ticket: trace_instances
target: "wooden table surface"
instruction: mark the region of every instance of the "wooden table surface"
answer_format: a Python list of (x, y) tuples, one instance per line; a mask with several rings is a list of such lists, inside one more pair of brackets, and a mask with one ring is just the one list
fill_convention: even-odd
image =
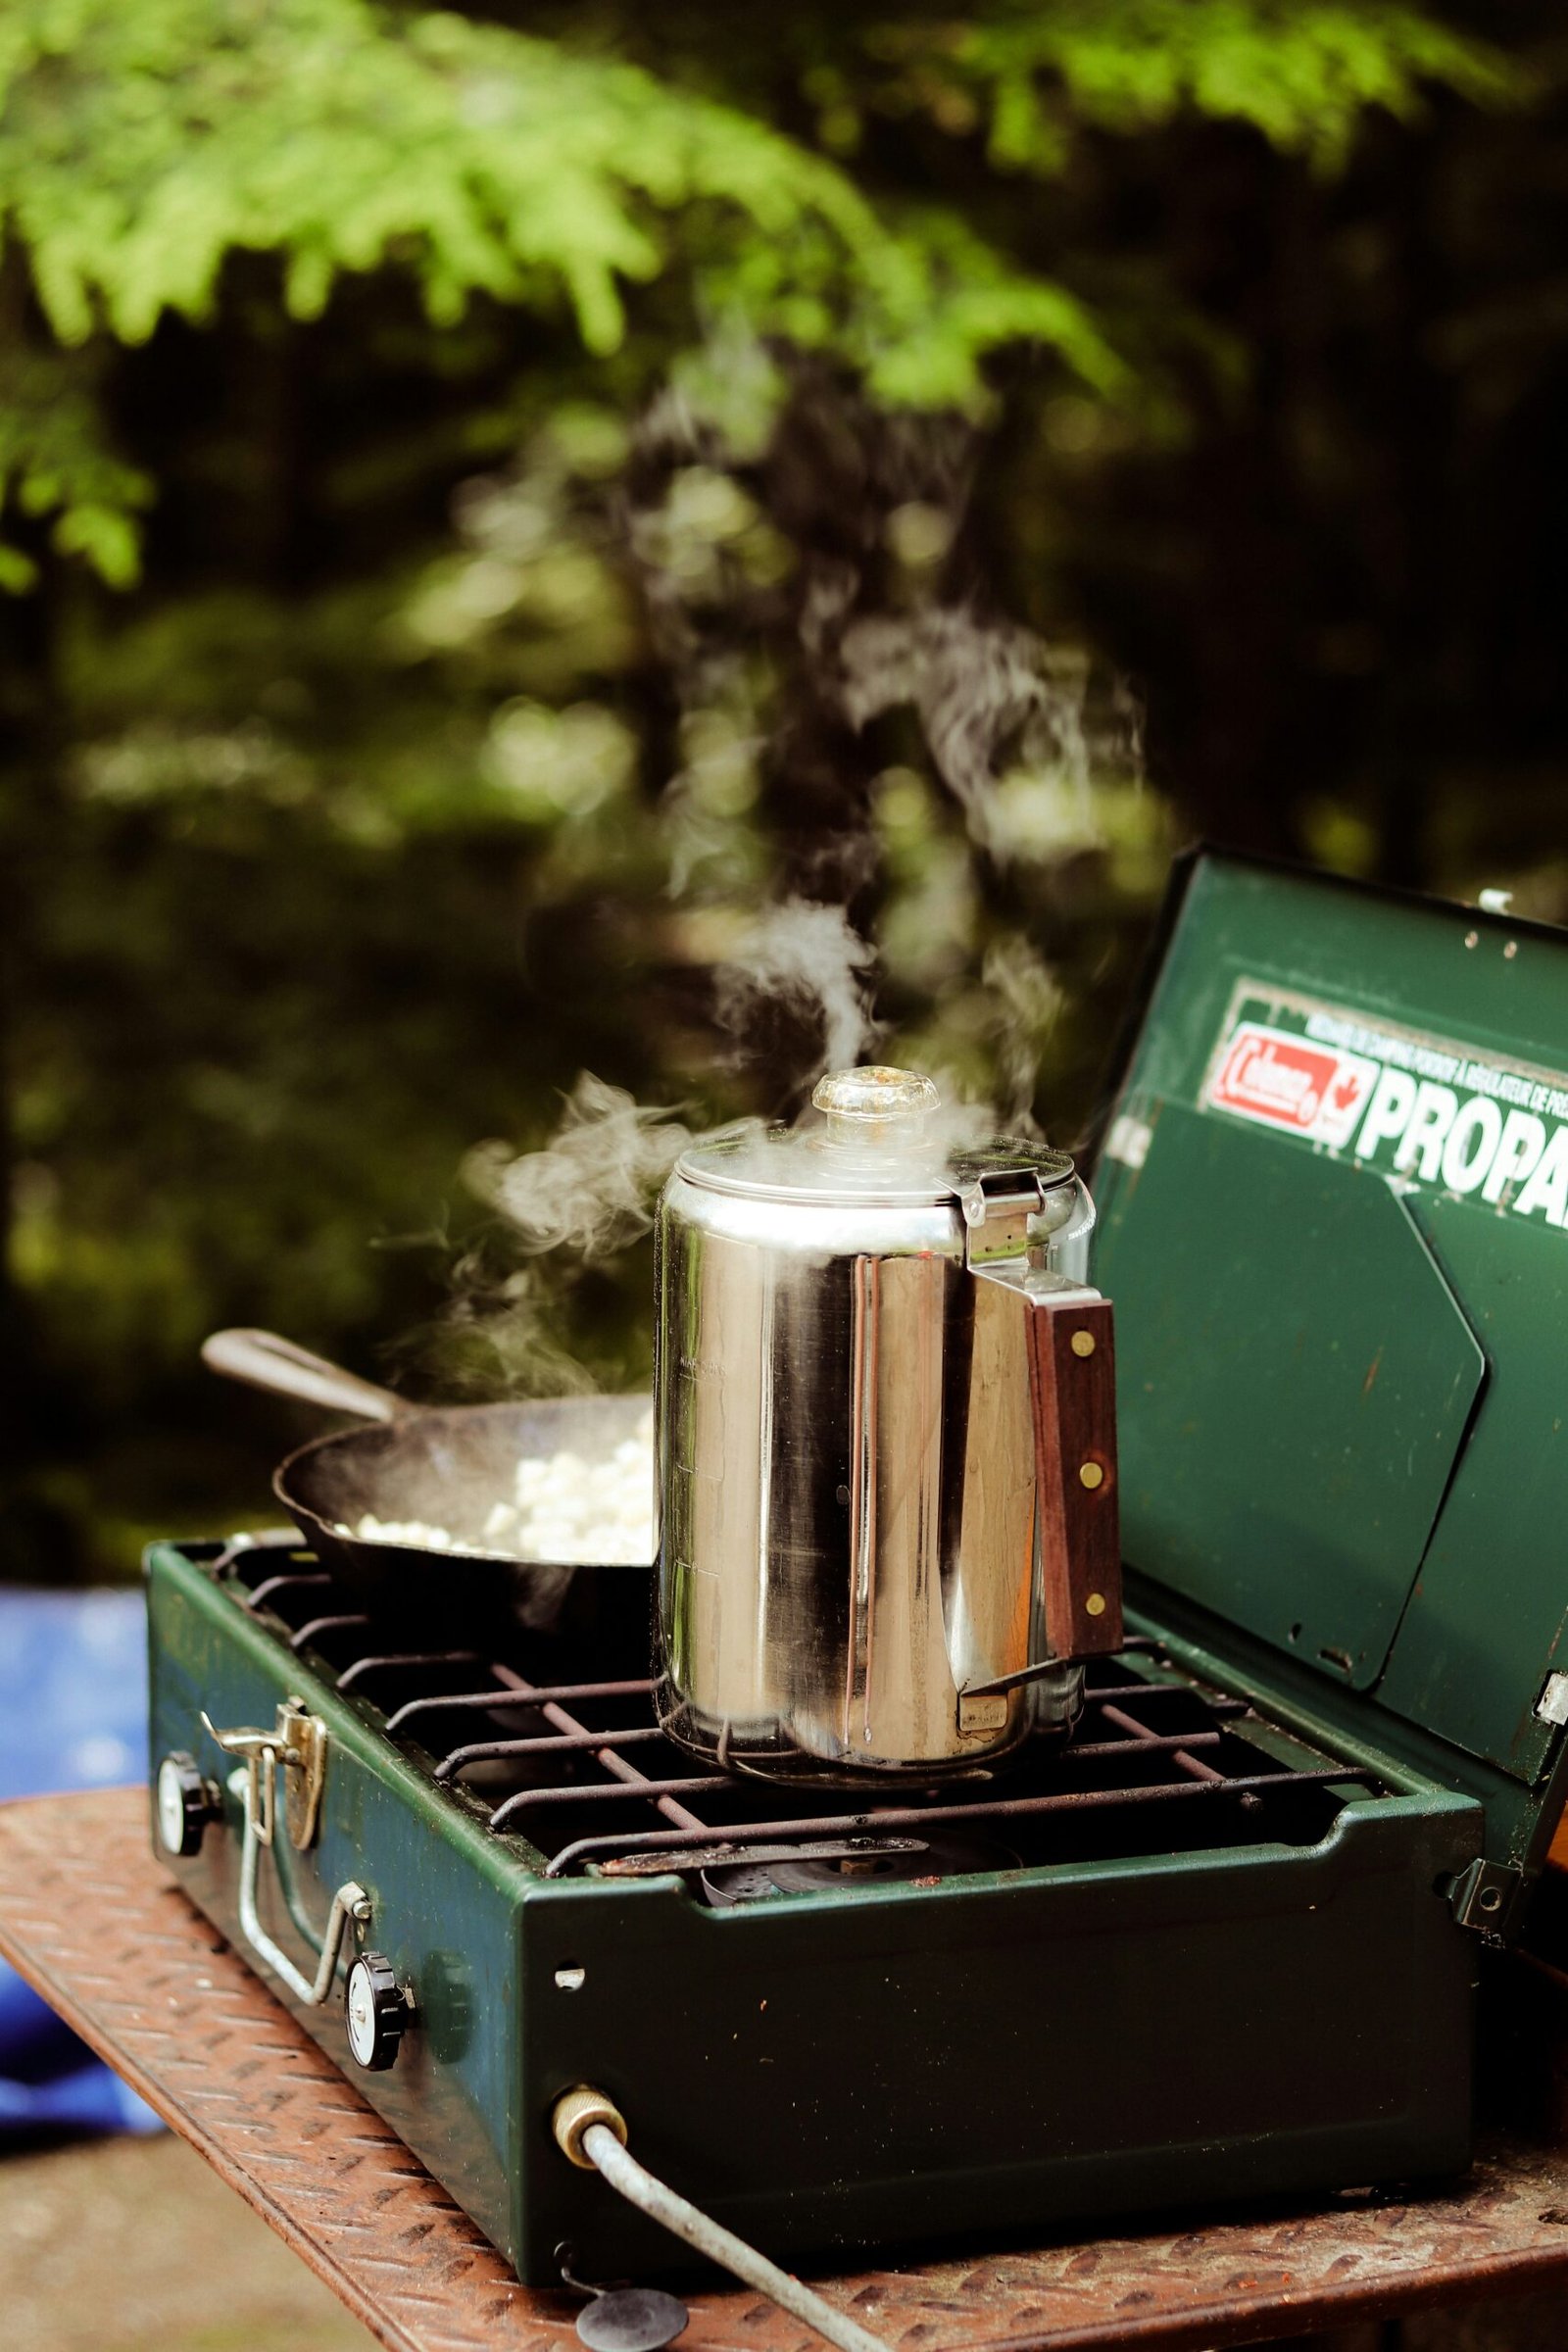
[[(148, 1851), (145, 1792), (123, 1789), (0, 1805), (0, 1951), (286, 2240), (394, 2352), (577, 2352), (574, 2296), (524, 2289), (475, 2228), (170, 1881)], [(1491, 2144), (1463, 2182), (1408, 2198), (1356, 2191), (1315, 2206), (1282, 2208), (1109, 2236), (818, 2279), (823, 2291), (903, 2352), (1061, 2352), (1087, 2346), (1214, 2347), (1335, 2328), (1410, 2308), (1568, 2282), (1568, 2150), (1506, 2141)], [(749, 2290), (695, 2295), (682, 2352), (821, 2352), (817, 2340)], [(214, 2249), (214, 2307), (221, 2305), (221, 2251)]]

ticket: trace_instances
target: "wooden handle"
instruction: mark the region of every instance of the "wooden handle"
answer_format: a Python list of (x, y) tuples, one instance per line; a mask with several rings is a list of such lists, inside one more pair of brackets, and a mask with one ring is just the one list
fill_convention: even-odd
[(264, 1330), (233, 1328), (214, 1333), (204, 1342), (201, 1352), (206, 1366), (224, 1377), (272, 1393), (283, 1395), (366, 1420), (388, 1422), (411, 1410), (403, 1397), (369, 1383), (275, 1334)]
[(1050, 1651), (1064, 1660), (1116, 1651), (1123, 1641), (1115, 1409), (1113, 1315), (1108, 1299), (1055, 1299), (1049, 1294), (1031, 1293), (1029, 1351), (1040, 1513), (1045, 1633)]

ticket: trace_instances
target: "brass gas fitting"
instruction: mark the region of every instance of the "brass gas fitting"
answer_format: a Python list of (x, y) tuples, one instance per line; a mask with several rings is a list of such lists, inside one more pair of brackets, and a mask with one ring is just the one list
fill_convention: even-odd
[(604, 2125), (624, 2147), (628, 2137), (625, 2120), (607, 2095), (592, 2086), (578, 2085), (560, 2095), (552, 2112), (552, 2132), (559, 2146), (572, 2163), (582, 2169), (595, 2169), (592, 2158), (583, 2151), (584, 2133), (594, 2125)]

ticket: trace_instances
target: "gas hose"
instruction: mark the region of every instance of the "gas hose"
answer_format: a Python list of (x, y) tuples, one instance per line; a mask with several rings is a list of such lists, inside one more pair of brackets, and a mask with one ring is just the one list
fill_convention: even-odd
[(562, 2095), (553, 2110), (552, 2127), (559, 2147), (577, 2166), (598, 2171), (611, 2187), (708, 2259), (764, 2294), (844, 2352), (891, 2352), (884, 2340), (870, 2333), (647, 2171), (627, 2150), (625, 2120), (607, 2096), (585, 2084)]

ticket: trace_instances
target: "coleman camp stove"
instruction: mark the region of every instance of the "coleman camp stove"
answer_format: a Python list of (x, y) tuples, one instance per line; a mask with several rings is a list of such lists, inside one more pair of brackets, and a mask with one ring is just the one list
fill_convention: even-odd
[(738, 2232), (785, 2259), (1050, 2228), (1178, 2204), (1442, 2174), (1469, 2161), (1476, 1984), (1484, 1944), (1518, 1938), (1560, 1802), (1568, 1684), (1560, 1532), (1568, 1520), (1568, 936), (1209, 855), (1183, 866), (1099, 1157), (1092, 1281), (1116, 1301), (1126, 1638), (1115, 1655), (1088, 1657), (1075, 1735), (1029, 1739), (958, 1779), (917, 1771), (851, 1787), (751, 1779), (669, 1741), (648, 1671), (646, 1576), (585, 1573), (557, 1628), (472, 1637), (379, 1612), (288, 1539), (156, 1546), (150, 1557), (156, 1840), (182, 1886), (531, 2282), (555, 2283), (563, 2242), (585, 2279), (650, 2273), (679, 2259), (671, 2238), (562, 2151), (564, 2094), (590, 2085), (654, 2172)]

